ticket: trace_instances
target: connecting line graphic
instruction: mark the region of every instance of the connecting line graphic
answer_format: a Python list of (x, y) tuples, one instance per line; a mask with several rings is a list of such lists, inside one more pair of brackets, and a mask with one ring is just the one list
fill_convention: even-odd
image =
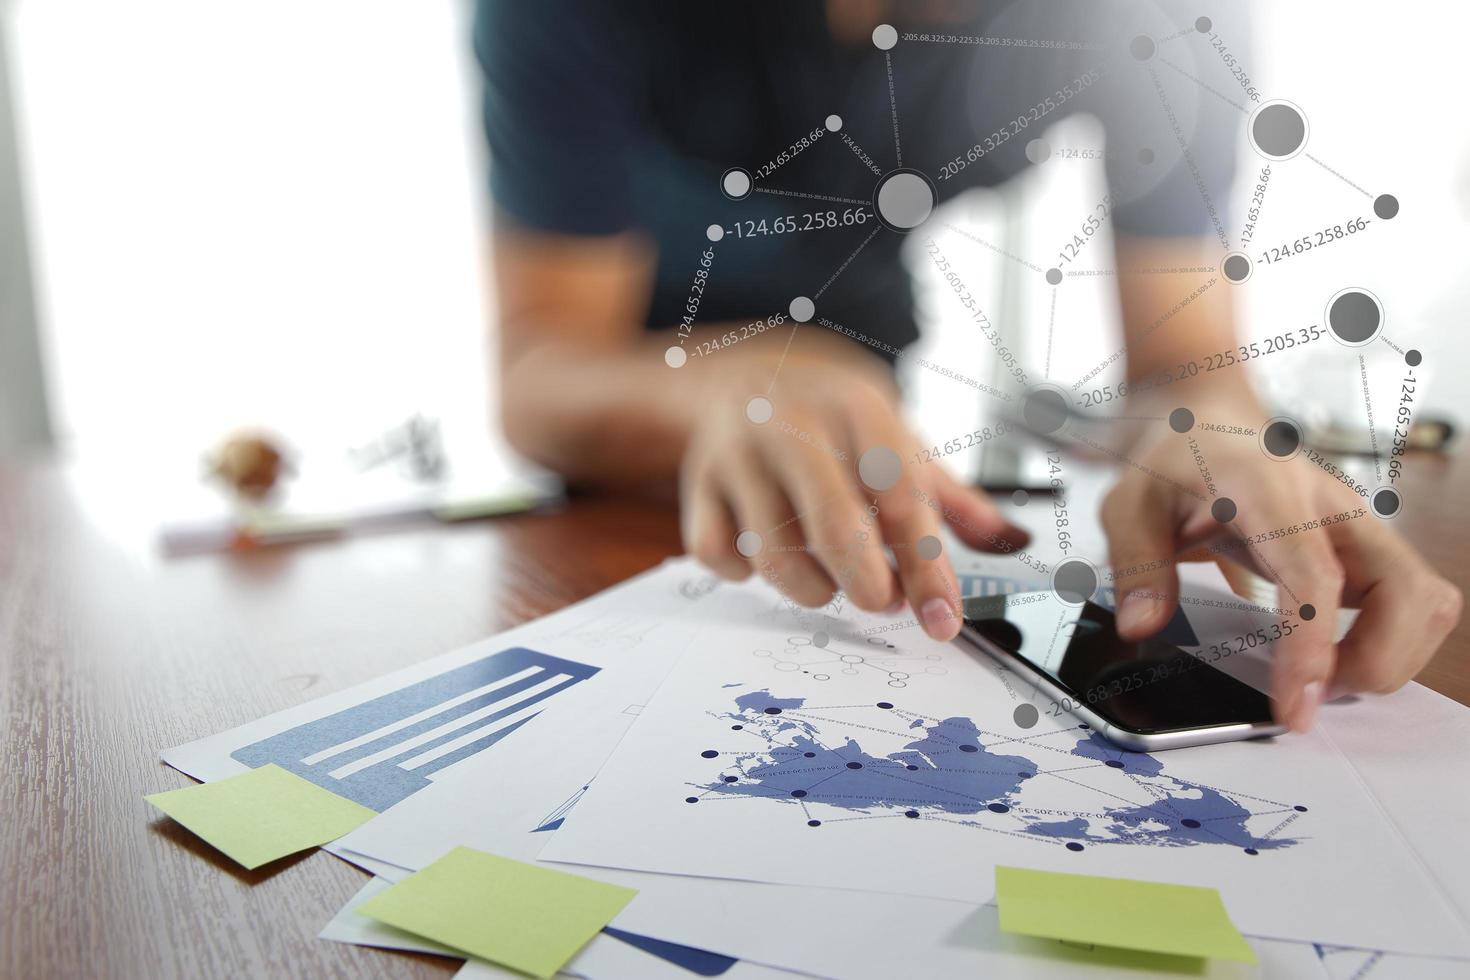
[(1310, 153), (1303, 153), (1305, 157), (1363, 195), (1371, 199), (1375, 196), (1318, 158)]
[(761, 193), (771, 195), (818, 200), (856, 205), (867, 205), (872, 202), (857, 199), (838, 196), (781, 189), (761, 186), (753, 189), (755, 193)]
[[(733, 231), (712, 223), (690, 286), (676, 346), (668, 347), (664, 358), (670, 368), (681, 368), (688, 358), (706, 356), (793, 321), (764, 395), (752, 395), (746, 406), (747, 420), (758, 426), (776, 418), (772, 397), (801, 324), (809, 322), (880, 351), (896, 362), (905, 359), (1018, 408), (1028, 430), (1050, 436), (1066, 427), (1077, 442), (1167, 485), (1175, 492), (1207, 505), (1219, 525), (1232, 525), (1239, 538), (1231, 547), (1249, 549), (1251, 562), (1268, 573), (1282, 592), (1298, 598), (1264, 554), (1257, 544), (1366, 515), (1363, 509), (1264, 532), (1252, 538), (1239, 533), (1235, 502), (1220, 490), (1233, 487), (1235, 474), (1213, 470), (1208, 459), (1215, 451), (1198, 432), (1216, 432), (1229, 439), (1254, 438), (1270, 461), (1287, 461), (1298, 455), (1359, 494), (1379, 519), (1396, 516), (1403, 501), (1392, 484), (1400, 475), (1416, 381), (1409, 370), (1398, 407), (1393, 457), (1389, 461), (1390, 485), (1383, 486), (1384, 457), (1379, 448), (1368, 378), (1368, 347), (1377, 339), (1414, 369), (1424, 360), (1420, 350), (1404, 350), (1383, 333), (1384, 310), (1378, 297), (1361, 286), (1346, 286), (1328, 299), (1321, 323), (1217, 350), (1142, 379), (1093, 381), (1162, 328), (1177, 321), (1181, 312), (1217, 285), (1244, 286), (1253, 275), (1252, 257), (1243, 250), (1255, 240), (1267, 189), (1275, 174), (1300, 165), (1288, 162), (1302, 155), (1370, 199), (1379, 225), (1396, 217), (1400, 202), (1391, 194), (1374, 196), (1307, 150), (1309, 130), (1304, 112), (1281, 98), (1265, 102), (1206, 16), (1157, 40), (1141, 33), (1121, 46), (986, 35), (900, 34), (890, 25), (880, 25), (871, 35), (875, 49), (882, 51), (897, 169), (885, 173), (834, 113), (753, 171), (734, 166), (722, 174), (718, 190), (729, 200), (740, 201), (758, 193), (830, 205), (801, 215), (737, 223)], [(1013, 332), (1004, 335), (990, 320), (966, 282), (969, 267), (950, 262), (932, 236), (925, 243), (936, 270), (969, 315), (968, 328), (981, 330), (1009, 378), (1004, 390), (900, 348), (818, 314), (818, 305), (838, 282), (851, 283), (859, 275), (848, 271), (883, 229), (901, 235), (926, 226), (941, 227), (1031, 273), (1042, 273), (1049, 290), (1042, 375), (1050, 376), (1055, 351), (1069, 342), (1057, 334), (1057, 309), (1062, 285), (1069, 279), (1128, 276), (1204, 276), (1194, 288), (1068, 388), (1032, 381)], [(1047, 269), (963, 227), (942, 220), (930, 223), (940, 200), (933, 180), (950, 181), (1004, 148), (1014, 156), (1023, 140), (1025, 160), (1042, 167), (1055, 155), (1049, 141), (1039, 134), (1045, 122), (1086, 97), (1118, 98), (1103, 87), (1137, 78), (1142, 101), (1136, 106), (1150, 130), (1130, 137), (1142, 144), (1055, 152), (1056, 159), (1137, 159), (1137, 164), (1122, 171), (1110, 164), (1107, 193), (1089, 210), (1058, 254), (1058, 266)], [(894, 48), (901, 42), (928, 45), (984, 47), (1051, 52), (1105, 51), (1097, 65), (1063, 83), (1076, 67), (1059, 67), (1056, 89), (929, 174), (904, 167)], [(1323, 455), (1305, 446), (1301, 425), (1278, 416), (1263, 425), (1196, 420), (1179, 384), (1327, 338), (1357, 349), (1378, 488), (1371, 493)], [(813, 294), (793, 298), (787, 310), (710, 341), (689, 342), (713, 271), (716, 244), (724, 238), (768, 239), (799, 232), (865, 224), (869, 219), (876, 223)], [(1105, 227), (1120, 202), (1133, 200), (1140, 185), (1162, 166), (1188, 173), (1224, 253), (1215, 263), (1120, 269), (1072, 269), (1072, 262)], [(1232, 127), (1242, 115), (1245, 141), (1264, 160), (1237, 237), (1241, 251), (1230, 251), (1232, 239), (1175, 108), (1180, 87), (1193, 103), (1191, 85), (1237, 110), (1227, 115)], [(873, 178), (872, 195), (867, 198), (767, 186), (765, 182), (782, 167), (834, 133)], [(918, 466), (985, 445), (1020, 430), (1009, 415), (994, 430), (984, 427), (916, 452), (906, 447), (903, 458), (891, 447), (870, 447), (857, 462), (858, 479), (878, 497), (897, 483), (908, 466)], [(1094, 426), (1156, 426), (1165, 421), (1182, 435), (1198, 427), (1185, 441), (1195, 466), (1185, 477), (1158, 470), (1150, 457), (1135, 459), (1112, 447), (1119, 444)], [(1053, 501), (1057, 545), (1064, 555), (1052, 567), (1052, 592), (1092, 597), (1102, 580), (1096, 566), (1079, 555), (1069, 554), (1066, 501), (1061, 495)], [(1260, 261), (1269, 265), (1363, 230), (1367, 217), (1316, 231), (1316, 242), (1300, 238), (1282, 248), (1268, 249)], [(1244, 98), (1224, 90), (1179, 41), (1197, 34), (1206, 37), (1221, 66), (1240, 84)], [(1172, 411), (1151, 400), (1143, 410), (1107, 413), (1087, 410), (1147, 392), (1156, 397), (1166, 389), (1181, 396)], [(782, 583), (768, 560), (759, 558), (766, 546), (761, 532), (749, 527), (737, 533), (736, 551), (763, 566), (763, 573), (780, 588)], [(847, 454), (781, 420), (774, 428), (847, 465)], [(937, 559), (941, 549), (909, 541), (884, 543), (905, 558)], [(780, 547), (773, 544), (770, 551), (843, 551), (850, 557), (870, 545)], [(828, 502), (818, 501), (765, 533), (767, 537), (797, 523)], [(1023, 551), (1011, 555), (1043, 575), (1048, 566)], [(954, 524), (959, 517), (918, 491), (926, 504)], [(891, 468), (894, 475), (879, 488), (869, 480), (870, 474)], [(1240, 602), (1238, 607), (1284, 615), (1289, 611)], [(1181, 560), (1183, 555), (1144, 564), (1151, 569)], [(1139, 74), (1116, 71), (1120, 63), (1134, 63)], [(1161, 61), (1171, 73), (1158, 73), (1154, 61)], [(1215, 457), (1217, 465), (1236, 456)], [(883, 459), (874, 471), (874, 453)], [(804, 627), (804, 613), (793, 611)], [(843, 597), (843, 580), (834, 602)], [(1139, 569), (1119, 573), (1125, 579)]]
[(1050, 377), (1050, 372), (1058, 288), (1054, 286), (1051, 291), (1050, 309), (1048, 321), (1047, 336), (1047, 343), (1043, 376)]
[(899, 120), (891, 51), (885, 51), (885, 59), (893, 133), (895, 146), (896, 164), (900, 169), (903, 165), (902, 150), (899, 129)]
[(1159, 105), (1165, 116), (1171, 131), (1194, 180), (1197, 190), (1222, 246), (1227, 251), (1230, 247), (1230, 240), (1222, 224), (1199, 169), (1157, 72), (1151, 65), (1145, 65), (1154, 87)]
[(1376, 476), (1377, 481), (1381, 484), (1383, 477), (1381, 456), (1379, 450), (1375, 421), (1368, 378), (1366, 360), (1360, 353), (1358, 358), (1367, 420), (1367, 424)]
[(1227, 96), (1195, 76), (1189, 73), (1168, 59), (1160, 56), (1159, 61), (1186, 78), (1194, 82), (1204, 90), (1214, 95), (1244, 114), (1250, 113), (1245, 107)]
[(1035, 272), (1043, 272), (1041, 267), (983, 239), (971, 232), (949, 223), (945, 223), (944, 227), (1013, 261)]
[(819, 299), (832, 284), (883, 228), (878, 224), (842, 263), (814, 295), (813, 299)]

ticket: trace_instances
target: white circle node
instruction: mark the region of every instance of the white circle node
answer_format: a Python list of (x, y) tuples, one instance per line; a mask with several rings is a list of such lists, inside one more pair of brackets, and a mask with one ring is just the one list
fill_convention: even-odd
[(833, 114), (827, 117), (825, 121), (825, 126), (828, 131), (833, 132), (837, 132), (841, 130), (843, 125), (843, 120), (839, 115)]
[(746, 403), (745, 412), (747, 418), (752, 424), (762, 425), (770, 421), (773, 416), (773, 405), (769, 398), (757, 395), (750, 398)]
[(706, 234), (710, 242), (719, 242), (724, 236), (725, 232), (722, 226), (718, 224), (712, 224), (708, 226)]
[(935, 203), (934, 190), (922, 176), (910, 171), (898, 171), (887, 176), (880, 183), (877, 191), (875, 204), (880, 218), (890, 227), (901, 230), (909, 230), (923, 223), (932, 213)]
[(721, 185), (723, 192), (729, 197), (735, 199), (742, 199), (750, 194), (753, 186), (751, 175), (746, 171), (740, 168), (732, 168), (723, 175)]
[(763, 550), (763, 539), (760, 533), (752, 529), (747, 528), (738, 533), (734, 542), (736, 550), (742, 557), (753, 558)]
[(683, 366), (687, 360), (687, 355), (684, 349), (679, 346), (671, 346), (665, 351), (664, 359), (667, 365), (672, 368), (678, 368)]
[(875, 46), (881, 50), (890, 50), (895, 46), (898, 40), (898, 33), (892, 25), (886, 24), (879, 24), (872, 33), (872, 39)]
[(815, 310), (814, 302), (810, 298), (803, 296), (798, 296), (790, 302), (789, 312), (794, 321), (801, 322), (808, 322), (814, 316)]

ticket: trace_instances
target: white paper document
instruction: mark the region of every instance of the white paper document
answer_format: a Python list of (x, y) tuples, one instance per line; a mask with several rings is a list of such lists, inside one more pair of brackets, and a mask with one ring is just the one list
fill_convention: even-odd
[(163, 752), (163, 761), (200, 780), (211, 781), (272, 762), (337, 794), (380, 812), (410, 797), (524, 729), (534, 731), (545, 713), (590, 688), (597, 700), (631, 716), (649, 696), (700, 627), (696, 619), (678, 615), (679, 606), (693, 601), (686, 593), (701, 581), (687, 565), (669, 564), (540, 620), (373, 680)]
[(1470, 956), (1470, 935), (1412, 849), (1393, 827), (1334, 744), (1321, 734), (1187, 749), (1153, 756), (1119, 751), (1065, 713), (1044, 706), (1034, 721), (1015, 711), (1029, 695), (989, 659), (903, 631), (903, 669), (872, 670), (862, 636), (841, 624), (827, 626), (821, 663), (797, 639), (810, 616), (772, 607), (764, 585), (743, 585), (747, 609), (725, 602), (705, 624), (696, 652), (682, 659), (540, 856), (545, 860), (665, 873), (883, 892), (980, 903), (991, 899), (996, 863), (1218, 887), (1236, 924), (1247, 934), (1447, 956)]

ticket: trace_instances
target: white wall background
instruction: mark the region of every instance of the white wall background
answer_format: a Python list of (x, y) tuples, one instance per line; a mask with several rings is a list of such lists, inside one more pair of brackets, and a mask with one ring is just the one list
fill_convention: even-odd
[(191, 460), (236, 423), (273, 425), (297, 445), (357, 443), (419, 410), (461, 429), (481, 429), (488, 412), (484, 302), (481, 290), (482, 162), (465, 4), (452, 0), (129, 0), (19, 0), (11, 14), (41, 313), (57, 430), (80, 454), (142, 448)]

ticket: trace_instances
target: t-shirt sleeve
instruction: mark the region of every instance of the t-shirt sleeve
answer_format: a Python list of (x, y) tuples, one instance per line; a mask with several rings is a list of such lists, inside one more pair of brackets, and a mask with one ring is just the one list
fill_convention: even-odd
[(1221, 238), (1221, 249), (1228, 247), (1232, 216), (1229, 198), (1235, 173), (1237, 155), (1252, 102), (1211, 45), (1210, 30), (1229, 41), (1229, 53), (1243, 64), (1251, 63), (1249, 20), (1243, 10), (1214, 10), (1215, 17), (1194, 19), (1191, 8), (1177, 1), (1162, 6), (1171, 16), (1163, 22), (1186, 26), (1166, 34), (1162, 27), (1150, 43), (1153, 52), (1141, 63), (1118, 65), (1135, 76), (1128, 98), (1107, 105), (1100, 113), (1109, 132), (1108, 181), (1120, 201), (1113, 216), (1118, 233), (1146, 236), (1198, 235)]
[(605, 235), (627, 230), (634, 222), (631, 158), (641, 132), (641, 95), (631, 66), (637, 64), (636, 38), (616, 15), (617, 4), (588, 0), (478, 0), (474, 25), (474, 46), (483, 77), (482, 115), (490, 156), (490, 192), (498, 209), (523, 225), (540, 230), (575, 235)]

